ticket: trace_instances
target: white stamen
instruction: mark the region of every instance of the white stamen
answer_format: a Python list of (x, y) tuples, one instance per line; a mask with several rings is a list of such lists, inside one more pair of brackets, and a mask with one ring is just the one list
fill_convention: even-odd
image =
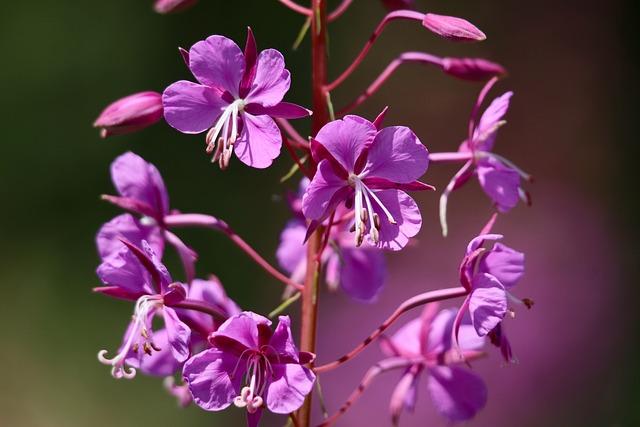
[(212, 162), (219, 161), (220, 167), (224, 169), (228, 166), (229, 160), (235, 143), (238, 137), (238, 124), (239, 114), (244, 111), (245, 103), (244, 99), (237, 99), (227, 106), (217, 121), (214, 127), (209, 130), (206, 138), (207, 144), (207, 153), (213, 153), (216, 142), (218, 146), (216, 147)]
[[(373, 244), (377, 244), (379, 240), (380, 219), (378, 215), (374, 210), (372, 200), (376, 203), (379, 208), (383, 211), (389, 223), (393, 224), (397, 224), (393, 216), (376, 194), (365, 185), (359, 175), (351, 174), (348, 179), (349, 184), (354, 187), (355, 193), (354, 197), (355, 223), (355, 240), (356, 246), (361, 246), (366, 228), (365, 222), (369, 222), (369, 235)], [(365, 206), (363, 206), (363, 198)]]

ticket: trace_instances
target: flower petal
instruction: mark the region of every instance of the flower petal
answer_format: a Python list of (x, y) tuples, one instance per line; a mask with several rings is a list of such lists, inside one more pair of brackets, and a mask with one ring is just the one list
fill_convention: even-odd
[(273, 106), (266, 107), (259, 104), (249, 104), (245, 106), (245, 111), (253, 115), (267, 115), (274, 117), (289, 119), (294, 119), (311, 116), (312, 111), (296, 104), (285, 102), (281, 102)]
[(297, 269), (300, 263), (305, 261), (304, 240), (306, 232), (306, 226), (301, 220), (295, 219), (288, 222), (280, 236), (280, 243), (276, 252), (276, 257), (280, 266), (288, 273), (291, 274)]
[(161, 217), (169, 211), (169, 205), (168, 194), (164, 183), (162, 177), (156, 167), (152, 164), (147, 162), (141, 157), (131, 152), (128, 152), (121, 155), (114, 160), (111, 165), (111, 175), (113, 183), (120, 195), (141, 201), (152, 207), (157, 213), (157, 215)]
[(123, 245), (121, 249), (103, 261), (97, 269), (96, 273), (102, 282), (107, 285), (117, 286), (130, 292), (150, 294), (154, 293), (150, 282), (150, 278), (138, 260), (128, 248)]
[(483, 190), (492, 200), (497, 206), (498, 210), (504, 213), (516, 206), (519, 200), (520, 175), (515, 171), (503, 165), (498, 161), (492, 158), (487, 158), (478, 163), (477, 172), (479, 182)]
[(262, 169), (271, 165), (274, 159), (279, 156), (282, 144), (281, 132), (272, 118), (266, 115), (256, 116), (246, 113), (242, 113), (243, 129), (239, 139), (235, 145), (235, 152), (238, 158), (244, 163), (249, 166)]
[[(317, 170), (302, 199), (302, 209), (304, 216), (308, 219), (321, 221), (329, 215), (331, 210), (341, 201), (345, 199), (352, 190), (348, 187), (346, 182), (335, 174), (335, 172), (328, 160), (322, 160), (318, 165)], [(335, 200), (334, 195), (338, 195), (342, 196), (343, 191), (345, 194), (341, 200)]]
[(275, 378), (268, 386), (266, 392), (266, 404), (270, 411), (279, 414), (287, 414), (297, 410), (301, 407), (306, 397), (311, 391), (315, 380), (315, 376), (312, 371), (307, 368), (297, 364), (283, 364), (273, 366), (273, 375)]
[(153, 351), (150, 355), (145, 353), (141, 350), (137, 353), (130, 352), (126, 360), (127, 365), (138, 369), (146, 375), (157, 376), (167, 376), (172, 375), (181, 367), (181, 362), (177, 361), (172, 352), (172, 348), (169, 342), (167, 330), (165, 328), (153, 332), (153, 343), (161, 351)]
[(290, 85), (290, 73), (285, 68), (284, 58), (280, 52), (274, 49), (267, 49), (260, 52), (257, 59), (256, 74), (246, 99), (247, 103), (257, 103), (267, 107), (274, 106), (281, 102), (284, 96), (289, 89)]
[(318, 142), (326, 148), (347, 172), (353, 172), (357, 160), (363, 150), (372, 143), (376, 135), (377, 131), (374, 125), (367, 120), (358, 116), (348, 115), (341, 119), (333, 121), (324, 126), (318, 133), (315, 138)]
[[(260, 347), (260, 334), (259, 327), (267, 327), (272, 324), (268, 319), (250, 312), (243, 312), (228, 319), (222, 324), (218, 330), (211, 335), (214, 342), (221, 350), (227, 350), (242, 351), (245, 349), (256, 349)], [(230, 347), (226, 348), (227, 343)]]
[(241, 382), (244, 372), (244, 367), (238, 364), (238, 359), (234, 356), (216, 349), (208, 349), (190, 358), (185, 364), (183, 370), (183, 377), (188, 384), (195, 403), (202, 408), (209, 411), (217, 411), (222, 410), (230, 406), (235, 396), (239, 395)]
[(376, 300), (384, 285), (384, 281), (386, 274), (386, 267), (383, 253), (375, 249), (344, 248), (341, 253), (342, 257), (342, 267), (340, 273), (340, 285), (345, 292), (352, 298), (359, 301), (372, 303)]
[(475, 148), (484, 151), (491, 151), (494, 145), (497, 132), (500, 125), (500, 121), (504, 118), (508, 110), (513, 92), (508, 92), (494, 99), (484, 112), (474, 133), (473, 138), (475, 142)]
[(508, 289), (516, 285), (516, 284), (524, 274), (524, 269), (525, 255), (507, 246), (500, 243), (496, 243), (490, 252), (487, 253), (481, 260), (479, 266), (480, 271), (488, 273), (496, 277), (505, 288)]
[(143, 225), (130, 214), (121, 214), (103, 225), (97, 234), (96, 239), (96, 243), (100, 257), (104, 259), (117, 252), (124, 246), (119, 239), (123, 238), (131, 242), (137, 246), (141, 246), (142, 240), (146, 240), (156, 253), (163, 254), (164, 242), (158, 226), (147, 226)]
[(292, 362), (298, 363), (298, 350), (294, 342), (290, 327), (291, 322), (289, 316), (279, 316), (279, 322), (269, 343), (269, 345), (273, 351), (277, 354), (276, 358), (284, 363), (283, 356), (291, 363)]
[(189, 67), (198, 81), (204, 85), (220, 89), (223, 91), (228, 91), (233, 97), (237, 97), (239, 93), (239, 85), (245, 69), (245, 61), (243, 52), (234, 41), (226, 37), (217, 35), (213, 35), (202, 41), (198, 42), (192, 46), (189, 52), (190, 63)]
[(483, 380), (476, 374), (461, 368), (440, 366), (431, 369), (427, 385), (432, 400), (439, 413), (445, 417), (451, 422), (458, 422), (468, 420), (474, 417), (478, 411), (482, 409), (486, 404), (487, 400), (487, 389)]
[[(422, 326), (422, 322), (420, 318), (416, 318), (407, 323), (398, 330), (390, 339), (394, 352), (385, 351), (388, 356), (417, 357), (421, 355), (420, 337), (420, 333)], [(386, 350), (384, 346), (382, 350)], [(396, 351), (400, 354), (395, 354)]]
[(420, 211), (414, 200), (408, 195), (402, 191), (398, 190), (383, 190), (374, 192), (396, 220), (396, 224), (392, 224), (386, 220), (386, 216), (378, 206), (374, 203), (374, 209), (381, 218), (380, 239), (377, 247), (394, 251), (401, 250), (408, 242), (410, 238), (415, 236), (420, 231), (422, 220)]
[(496, 278), (486, 273), (477, 273), (473, 279), (473, 288), (469, 302), (469, 311), (471, 315), (472, 324), (475, 328), (478, 335), (485, 336), (492, 330), (502, 321), (506, 313), (507, 307), (507, 297), (504, 288)]
[(200, 133), (214, 126), (217, 119), (221, 114), (223, 109), (229, 104), (222, 99), (222, 94), (219, 90), (209, 87), (183, 80), (174, 83), (165, 89), (162, 98), (164, 110), (164, 117), (168, 124), (179, 131), (185, 133), (195, 134)]
[(163, 310), (163, 316), (173, 357), (179, 362), (184, 362), (189, 357), (190, 353), (189, 344), (191, 332), (190, 328), (183, 322), (179, 319), (176, 313), (172, 308), (164, 307)]
[(369, 176), (386, 179), (398, 183), (409, 183), (418, 179), (426, 172), (428, 165), (428, 151), (413, 132), (409, 128), (401, 126), (383, 128), (376, 136), (368, 152), (368, 158), (363, 173)]

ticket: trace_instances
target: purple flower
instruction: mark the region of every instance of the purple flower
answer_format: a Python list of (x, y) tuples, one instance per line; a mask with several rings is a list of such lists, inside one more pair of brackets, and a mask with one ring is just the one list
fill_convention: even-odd
[(403, 410), (413, 411), (417, 397), (419, 376), (424, 372), (428, 375), (427, 388), (433, 403), (438, 412), (452, 423), (471, 419), (485, 406), (487, 399), (487, 390), (484, 381), (473, 372), (460, 366), (461, 362), (472, 360), (480, 355), (485, 340), (477, 336), (473, 328), (467, 324), (460, 325), (459, 335), (459, 350), (452, 345), (451, 337), (456, 313), (453, 309), (443, 310), (436, 314), (437, 304), (431, 304), (426, 306), (421, 317), (409, 322), (390, 338), (381, 342), (382, 349), (389, 357), (404, 359), (409, 362), (391, 397), (390, 410), (395, 426)]
[(306, 218), (312, 221), (311, 229), (321, 223), (331, 215), (341, 203), (345, 202), (349, 209), (353, 206), (355, 217), (355, 244), (358, 248), (363, 242), (366, 234), (370, 244), (384, 249), (399, 250), (405, 246), (410, 238), (416, 235), (420, 229), (422, 220), (418, 205), (404, 190), (433, 190), (431, 186), (417, 181), (425, 172), (428, 166), (428, 151), (408, 127), (395, 126), (379, 130), (376, 125), (359, 116), (349, 115), (342, 119), (331, 122), (322, 128), (311, 142), (312, 157), (318, 164), (317, 171), (303, 197), (302, 210)]
[(279, 414), (288, 414), (300, 408), (307, 394), (311, 391), (315, 378), (311, 370), (303, 366), (313, 360), (314, 354), (298, 351), (293, 341), (290, 329), (290, 321), (288, 316), (281, 316), (274, 332), (270, 329), (271, 322), (262, 316), (249, 312), (243, 312), (229, 319), (215, 332), (208, 338), (212, 347), (196, 355), (185, 363), (183, 371), (184, 380), (188, 383), (195, 403), (206, 410), (213, 411), (223, 410), (232, 404), (247, 410), (249, 427), (257, 425), (264, 406), (272, 412)]
[[(345, 217), (350, 218), (333, 224), (329, 238), (329, 243), (323, 253), (322, 259), (325, 275), (325, 281), (332, 291), (340, 287), (353, 299), (364, 302), (374, 302), (383, 288), (386, 271), (384, 256), (380, 251), (372, 247), (355, 247), (352, 236), (349, 231), (354, 222), (345, 208), (338, 208), (335, 215), (339, 218)], [(307, 226), (300, 210), (301, 202), (300, 198), (308, 186), (309, 180), (305, 178), (301, 183), (299, 196), (289, 202), (296, 217), (289, 221), (280, 236), (280, 244), (276, 252), (276, 256), (281, 267), (290, 274), (293, 281), (302, 282), (306, 269), (306, 252), (304, 242)]]
[(94, 127), (99, 128), (101, 137), (104, 138), (113, 135), (130, 133), (144, 128), (154, 124), (161, 120), (163, 115), (163, 110), (161, 96), (159, 93), (148, 91), (133, 94), (118, 100), (106, 107), (93, 124)]
[(189, 67), (199, 83), (181, 80), (167, 87), (163, 94), (164, 115), (169, 125), (184, 133), (196, 134), (209, 130), (206, 140), (208, 153), (213, 153), (213, 161), (218, 161), (222, 168), (227, 168), (232, 151), (243, 163), (256, 168), (267, 168), (279, 154), (282, 142), (281, 133), (272, 117), (297, 118), (308, 116), (311, 112), (297, 105), (281, 101), (290, 87), (290, 73), (285, 67), (284, 59), (281, 53), (273, 49), (265, 49), (258, 54), (252, 33), (249, 29), (244, 53), (232, 40), (222, 36), (214, 35), (193, 45), (189, 52)]
[(189, 8), (195, 5), (198, 0), (156, 0), (153, 7), (155, 12), (162, 14), (166, 14), (170, 13), (179, 12)]
[(530, 303), (526, 300), (520, 300), (508, 292), (517, 284), (524, 274), (524, 254), (500, 243), (495, 243), (491, 249), (487, 249), (482, 246), (488, 241), (496, 241), (502, 239), (502, 235), (489, 233), (493, 219), (480, 235), (471, 240), (468, 246), (460, 268), (461, 284), (470, 291), (463, 303), (456, 324), (457, 328), (465, 311), (469, 312), (472, 324), (476, 332), (480, 336), (490, 335), (492, 343), (500, 348), (503, 355), (507, 361), (513, 360), (509, 343), (501, 328), (501, 323), (509, 311), (508, 304), (509, 300), (522, 303), (529, 307)]
[(482, 41), (486, 39), (486, 35), (471, 23), (464, 19), (456, 17), (426, 13), (423, 19), (423, 26), (441, 37), (454, 41)]
[(503, 119), (508, 110), (512, 92), (508, 92), (495, 99), (484, 112), (479, 121), (475, 122), (475, 113), (479, 108), (486, 93), (495, 82), (495, 77), (486, 85), (477, 102), (469, 124), (470, 132), (470, 137), (461, 144), (458, 153), (436, 153), (429, 158), (433, 161), (441, 161), (462, 160), (467, 162), (454, 176), (443, 193), (440, 200), (440, 218), (444, 236), (447, 234), (446, 214), (449, 195), (455, 190), (461, 187), (473, 176), (477, 176), (481, 187), (494, 203), (499, 211), (505, 213), (517, 205), (519, 199), (529, 203), (529, 197), (522, 187), (520, 179), (531, 180), (531, 176), (520, 169), (514, 164), (500, 155), (492, 152), (498, 129), (506, 123)]
[[(151, 247), (146, 241), (142, 241), (142, 250), (128, 241), (122, 241), (123, 245), (119, 251), (110, 254), (97, 269), (98, 276), (110, 291), (105, 293), (122, 298), (136, 301), (133, 315), (117, 354), (112, 358), (107, 357), (107, 350), (103, 350), (98, 353), (99, 362), (112, 366), (111, 374), (115, 378), (134, 378), (137, 368), (146, 374), (162, 376), (171, 375), (190, 355), (189, 345), (191, 330), (178, 316), (175, 310), (168, 306), (184, 299), (187, 292), (183, 285), (173, 282), (166, 268), (159, 260)], [(161, 316), (164, 322), (164, 328), (154, 332), (152, 328), (152, 323), (155, 316)]]
[(138, 219), (129, 214), (120, 215), (103, 225), (97, 235), (96, 239), (99, 255), (104, 259), (121, 248), (120, 239), (124, 238), (135, 245), (140, 246), (142, 240), (146, 240), (157, 255), (162, 258), (165, 240), (175, 247), (186, 269), (189, 282), (193, 277), (194, 273), (193, 264), (198, 255), (184, 244), (176, 235), (167, 230), (164, 224), (164, 218), (170, 214), (168, 193), (161, 175), (155, 166), (132, 152), (128, 152), (115, 159), (111, 165), (111, 178), (119, 196), (103, 196), (104, 199), (124, 209), (140, 214), (142, 218)]

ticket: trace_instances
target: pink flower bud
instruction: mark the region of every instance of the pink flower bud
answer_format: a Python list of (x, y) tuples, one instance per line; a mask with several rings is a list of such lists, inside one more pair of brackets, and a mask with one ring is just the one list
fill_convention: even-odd
[(504, 75), (506, 71), (501, 65), (481, 58), (442, 58), (442, 70), (447, 74), (464, 80), (479, 81), (484, 81), (496, 76)]
[(454, 41), (481, 41), (486, 39), (485, 34), (472, 24), (464, 19), (455, 17), (427, 13), (424, 17), (422, 25), (434, 33), (444, 38)]
[(156, 123), (162, 119), (163, 115), (163, 110), (161, 96), (158, 92), (147, 91), (133, 94), (118, 100), (106, 107), (94, 123), (93, 126), (100, 129), (101, 138), (105, 138), (112, 135), (130, 133), (149, 126)]
[(406, 9), (415, 9), (415, 0), (382, 0), (383, 5), (387, 10), (392, 11)]
[(182, 11), (186, 9), (191, 7), (196, 4), (198, 0), (156, 0), (153, 7), (156, 12), (162, 14), (167, 14)]

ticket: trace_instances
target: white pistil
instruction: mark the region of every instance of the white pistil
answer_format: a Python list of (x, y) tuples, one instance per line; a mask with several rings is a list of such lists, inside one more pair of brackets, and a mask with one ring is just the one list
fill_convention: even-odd
[(150, 334), (146, 327), (146, 322), (149, 315), (152, 311), (163, 305), (162, 297), (158, 295), (146, 295), (141, 297), (137, 300), (132, 318), (133, 323), (129, 334), (125, 343), (118, 354), (110, 359), (106, 356), (108, 351), (104, 349), (98, 352), (98, 360), (103, 364), (112, 366), (111, 374), (114, 378), (119, 379), (123, 378), (128, 379), (134, 378), (136, 374), (136, 369), (132, 367), (125, 367), (126, 358), (130, 351), (138, 352), (140, 346), (138, 340), (141, 336), (144, 341), (142, 345), (144, 353), (151, 354), (152, 349), (156, 351), (160, 350), (150, 339)]
[[(236, 396), (233, 400), (234, 405), (239, 408), (246, 408), (250, 414), (255, 413), (263, 404), (263, 399), (261, 396), (265, 391), (267, 384), (267, 376), (273, 374), (272, 368), (270, 362), (263, 356), (259, 354), (250, 356), (247, 365), (247, 371), (246, 376), (249, 380), (249, 385), (242, 388), (239, 396)], [(264, 362), (264, 369), (263, 369), (260, 362)]]
[(226, 107), (213, 128), (211, 128), (207, 134), (206, 139), (207, 146), (206, 150), (209, 154), (213, 153), (212, 162), (218, 161), (221, 168), (224, 169), (228, 166), (234, 145), (238, 137), (238, 124), (239, 114), (244, 110), (245, 102), (243, 99), (237, 99)]

